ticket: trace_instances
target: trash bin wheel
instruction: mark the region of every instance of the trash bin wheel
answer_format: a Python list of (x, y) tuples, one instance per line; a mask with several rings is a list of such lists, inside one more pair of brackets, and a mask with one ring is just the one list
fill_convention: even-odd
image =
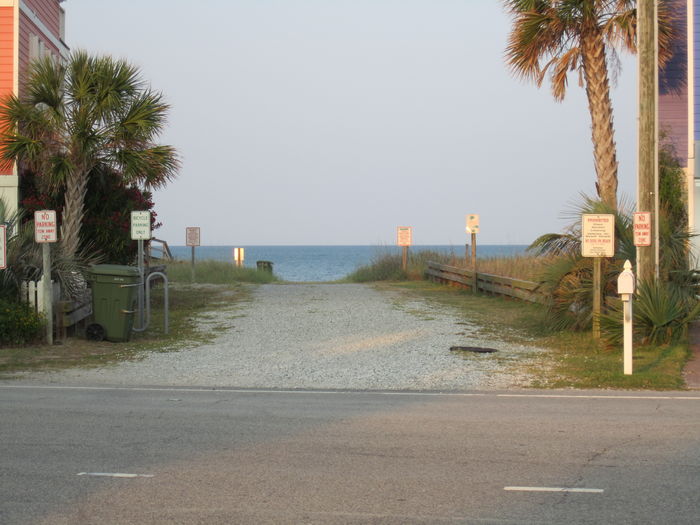
[(87, 326), (85, 331), (87, 340), (100, 341), (104, 340), (105, 336), (105, 330), (103, 326), (96, 323), (94, 323)]

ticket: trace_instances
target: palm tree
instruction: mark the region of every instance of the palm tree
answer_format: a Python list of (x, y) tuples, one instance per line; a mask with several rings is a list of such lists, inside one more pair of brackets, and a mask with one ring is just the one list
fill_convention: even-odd
[(96, 168), (105, 167), (128, 183), (138, 183), (150, 188), (158, 188), (175, 176), (179, 166), (177, 154), (171, 146), (159, 145), (155, 142), (165, 123), (169, 106), (164, 102), (161, 94), (150, 89), (141, 79), (139, 70), (125, 61), (105, 56), (91, 56), (82, 50), (73, 54), (67, 63), (57, 62), (48, 57), (34, 63), (24, 89), (27, 96), (21, 99), (11, 95), (0, 107), (0, 127), (6, 130), (1, 137), (0, 158), (17, 162), (40, 174), (44, 184), (55, 191), (65, 189), (63, 212), (61, 219), (61, 247), (64, 256), (72, 257), (77, 254), (80, 243), (80, 231), (84, 214), (84, 200), (90, 175)]
[(592, 137), (597, 178), (596, 187), (599, 197), (613, 210), (617, 204), (617, 162), (613, 123), (613, 114), (609, 90), (608, 58), (614, 54), (617, 47), (635, 51), (636, 21), (636, 2), (632, 0), (502, 0), (514, 19), (506, 51), (506, 61), (516, 75), (536, 82), (539, 87), (549, 71), (553, 95), (557, 101), (563, 100), (566, 92), (568, 72), (578, 71), (580, 85), (585, 86), (592, 126)]

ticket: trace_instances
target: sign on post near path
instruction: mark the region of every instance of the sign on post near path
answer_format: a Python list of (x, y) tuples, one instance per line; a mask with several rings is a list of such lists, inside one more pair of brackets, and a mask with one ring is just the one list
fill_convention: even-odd
[(149, 211), (131, 211), (131, 240), (151, 240), (151, 215)]
[(613, 257), (615, 252), (615, 240), (614, 236), (615, 218), (614, 214), (582, 214), (582, 257)]
[(191, 246), (193, 247), (200, 246), (200, 227), (186, 227), (186, 246)]
[(53, 243), (57, 242), (57, 227), (56, 210), (40, 210), (35, 212), (34, 218), (35, 234), (35, 242), (40, 243)]

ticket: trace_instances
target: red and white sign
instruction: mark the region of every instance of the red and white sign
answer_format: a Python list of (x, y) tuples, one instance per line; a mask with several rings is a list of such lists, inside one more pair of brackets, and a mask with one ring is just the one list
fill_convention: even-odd
[(200, 246), (200, 227), (186, 227), (186, 246)]
[(41, 210), (35, 212), (34, 218), (35, 236), (35, 242), (40, 243), (52, 243), (57, 242), (57, 229), (56, 210)]
[(7, 267), (6, 260), (6, 225), (0, 225), (0, 269), (4, 269)]
[(399, 226), (401, 227), (397, 227), (397, 246), (412, 246), (412, 227)]
[(614, 256), (615, 246), (614, 229), (615, 225), (615, 216), (612, 214), (582, 214), (582, 257), (610, 257)]
[(633, 223), (634, 245), (643, 247), (646, 246), (651, 246), (652, 229), (651, 218), (651, 212), (634, 212)]

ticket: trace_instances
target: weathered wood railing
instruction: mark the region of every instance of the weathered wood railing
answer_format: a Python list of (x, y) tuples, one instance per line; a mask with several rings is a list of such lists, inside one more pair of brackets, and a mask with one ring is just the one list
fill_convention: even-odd
[[(539, 290), (539, 284), (534, 282), (477, 272), (477, 285), (478, 291), (507, 296), (531, 302), (544, 303), (546, 299), (546, 295)], [(474, 274), (472, 270), (437, 263), (430, 261), (425, 274), (430, 278), (437, 281), (472, 288), (474, 279)]]

